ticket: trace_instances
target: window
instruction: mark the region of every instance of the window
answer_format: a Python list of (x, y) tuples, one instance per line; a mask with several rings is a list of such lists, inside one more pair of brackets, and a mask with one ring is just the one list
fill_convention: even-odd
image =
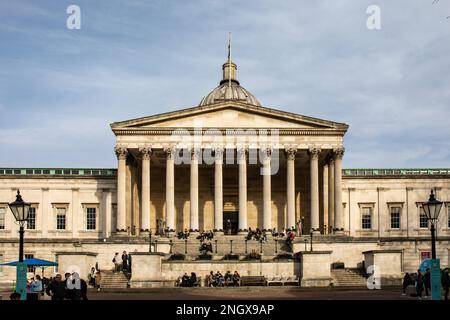
[(362, 229), (366, 230), (371, 229), (372, 229), (372, 208), (368, 207), (363, 207), (362, 210)]
[(420, 207), (419, 224), (419, 228), (424, 229), (424, 228), (428, 228), (428, 220), (424, 210), (422, 206)]
[(34, 230), (36, 226), (36, 209), (35, 207), (31, 207), (29, 210), (28, 216), (27, 219), (27, 229), (32, 230)]
[(450, 228), (450, 205), (448, 205), (447, 208), (447, 227)]
[[(24, 257), (26, 259), (32, 259), (34, 258), (34, 254), (25, 254)], [(28, 266), (28, 272), (33, 273), (35, 272), (35, 266)]]
[(424, 252), (420, 252), (420, 256), (422, 262), (423, 261), (431, 258), (431, 253), (428, 251), (422, 251)]
[(87, 230), (96, 230), (96, 208), (91, 207), (87, 207), (89, 208), (86, 208), (87, 220), (86, 219), (87, 225)]
[(56, 208), (56, 229), (59, 230), (65, 230), (66, 228), (66, 208)]
[(400, 229), (400, 207), (392, 207), (390, 208), (391, 220), (391, 229)]
[(5, 220), (6, 208), (4, 207), (0, 207), (0, 229), (5, 229)]

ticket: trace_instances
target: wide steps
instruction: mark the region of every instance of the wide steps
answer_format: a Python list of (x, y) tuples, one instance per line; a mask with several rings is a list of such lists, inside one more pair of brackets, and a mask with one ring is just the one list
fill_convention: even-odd
[(332, 281), (334, 286), (345, 287), (366, 287), (367, 283), (367, 278), (360, 272), (356, 270), (348, 269), (335, 269), (331, 271), (332, 277)]
[(128, 279), (126, 275), (124, 273), (120, 272), (114, 273), (110, 271), (103, 271), (102, 274), (101, 288), (127, 288), (128, 286)]

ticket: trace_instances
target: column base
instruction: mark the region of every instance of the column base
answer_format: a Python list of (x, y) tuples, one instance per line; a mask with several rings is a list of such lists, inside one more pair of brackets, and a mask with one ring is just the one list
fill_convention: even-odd
[(117, 231), (113, 234), (116, 236), (128, 236), (128, 232), (126, 231)]
[(247, 235), (248, 233), (248, 231), (240, 231), (236, 234), (241, 235)]
[(223, 236), (224, 234), (224, 232), (222, 231), (215, 231), (213, 232), (214, 236)]
[(316, 230), (312, 231), (313, 235), (320, 235), (321, 234), (319, 230)]
[(333, 230), (333, 234), (336, 235), (345, 235), (345, 234), (344, 230)]

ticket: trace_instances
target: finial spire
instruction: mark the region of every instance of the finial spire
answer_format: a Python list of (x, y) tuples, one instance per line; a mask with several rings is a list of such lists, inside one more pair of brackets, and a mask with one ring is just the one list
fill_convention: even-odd
[(228, 41), (228, 55), (227, 60), (223, 65), (222, 67), (223, 71), (223, 78), (220, 84), (227, 83), (228, 81), (228, 86), (231, 87), (233, 82), (240, 84), (239, 83), (236, 78), (236, 72), (237, 68), (236, 64), (232, 62), (231, 57), (231, 32), (229, 32)]

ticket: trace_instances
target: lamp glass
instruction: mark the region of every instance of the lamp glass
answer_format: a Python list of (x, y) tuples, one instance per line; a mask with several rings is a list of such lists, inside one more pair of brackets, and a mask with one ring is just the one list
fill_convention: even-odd
[(16, 201), (12, 202), (14, 203), (9, 203), (9, 206), (17, 222), (23, 222), (27, 221), (29, 210), (32, 204), (24, 202), (20, 194), (20, 191), (18, 191), (16, 197)]

